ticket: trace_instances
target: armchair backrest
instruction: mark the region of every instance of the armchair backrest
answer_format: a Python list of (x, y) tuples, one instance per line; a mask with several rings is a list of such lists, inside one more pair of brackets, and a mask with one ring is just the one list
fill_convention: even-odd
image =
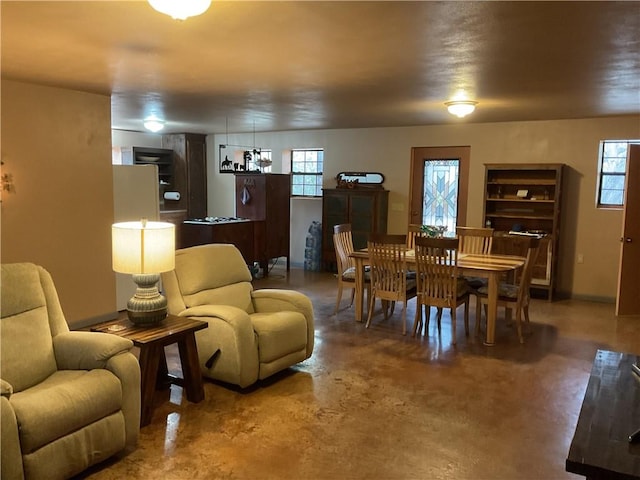
[(14, 392), (18, 392), (37, 384), (55, 372), (57, 368), (53, 345), (53, 336), (69, 330), (61, 308), (56, 290), (50, 274), (43, 268), (31, 263), (2, 264), (1, 271), (1, 309), (0, 332), (0, 377), (12, 385)]
[(175, 270), (162, 274), (163, 287), (167, 296), (168, 310), (171, 314), (178, 314), (188, 308), (201, 305), (216, 304), (235, 306), (252, 314), (254, 310), (251, 295), (253, 288), (251, 283), (252, 277), (244, 259), (239, 251), (233, 244), (208, 244), (176, 250)]

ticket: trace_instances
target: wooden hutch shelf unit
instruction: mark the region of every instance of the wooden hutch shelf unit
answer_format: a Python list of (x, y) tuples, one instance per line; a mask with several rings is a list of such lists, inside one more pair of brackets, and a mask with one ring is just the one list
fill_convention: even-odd
[(354, 249), (366, 248), (370, 233), (387, 233), (388, 201), (389, 191), (379, 187), (357, 187), (355, 188), (341, 188), (323, 189), (322, 226), (322, 260), (325, 270), (336, 271), (336, 259), (333, 241), (333, 226), (339, 224), (351, 224)]
[(268, 276), (268, 261), (275, 258), (286, 257), (286, 270), (290, 270), (290, 206), (291, 178), (290, 174), (254, 173), (236, 173), (235, 177), (236, 217), (253, 220), (254, 231), (255, 253), (254, 258), (258, 259), (264, 275)]
[(552, 301), (556, 285), (557, 252), (559, 251), (563, 164), (540, 164), (485, 164), (484, 223), (495, 230), (497, 235), (508, 235), (510, 231), (514, 231), (544, 234), (532, 279), (532, 289), (545, 291), (548, 299)]

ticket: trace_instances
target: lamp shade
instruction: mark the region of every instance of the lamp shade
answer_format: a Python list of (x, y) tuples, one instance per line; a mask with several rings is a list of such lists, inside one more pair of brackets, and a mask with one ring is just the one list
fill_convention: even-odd
[(211, 3), (211, 0), (148, 0), (149, 4), (156, 10), (178, 20), (184, 20), (189, 17), (199, 15), (205, 12), (209, 7)]
[(175, 224), (163, 222), (148, 222), (143, 220), (138, 222), (125, 222), (112, 224), (112, 262), (113, 270), (120, 273), (139, 274), (156, 274), (175, 269)]

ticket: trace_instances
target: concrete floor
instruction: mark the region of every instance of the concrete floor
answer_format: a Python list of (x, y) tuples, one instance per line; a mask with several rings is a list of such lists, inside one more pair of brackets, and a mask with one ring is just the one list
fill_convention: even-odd
[[(565, 472), (564, 465), (597, 348), (640, 354), (640, 317), (615, 318), (613, 305), (580, 301), (556, 301), (534, 300), (531, 309), (532, 329), (523, 346), (518, 343), (515, 328), (498, 321), (495, 347), (485, 347), (477, 337), (465, 338), (460, 307), (457, 347), (451, 347), (449, 315), (444, 315), (441, 337), (431, 321), (428, 337), (401, 336), (400, 309), (386, 322), (379, 311), (368, 330), (354, 320), (346, 298), (338, 315), (333, 315), (336, 287), (333, 275), (292, 269), (288, 276), (276, 266), (268, 280), (258, 280), (256, 286), (297, 289), (312, 297), (316, 318), (316, 347), (311, 359), (243, 392), (205, 380), (205, 400), (198, 404), (188, 403), (179, 386), (158, 394), (152, 423), (142, 429), (138, 449), (123, 458), (115, 459), (87, 472), (80, 478), (103, 479), (511, 479), (544, 479), (583, 478)], [(472, 333), (475, 325), (475, 300), (471, 305)], [(414, 300), (409, 302), (408, 318), (413, 318)], [(168, 350), (170, 364), (176, 356)]]

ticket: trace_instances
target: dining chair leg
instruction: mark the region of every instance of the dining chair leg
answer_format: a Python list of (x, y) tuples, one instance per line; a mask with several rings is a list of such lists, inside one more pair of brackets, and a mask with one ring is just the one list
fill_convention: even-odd
[(406, 316), (407, 306), (407, 301), (403, 302), (403, 306), (401, 318), (402, 318), (402, 325), (403, 329), (402, 334), (406, 336), (407, 332)]
[(522, 333), (522, 308), (518, 308), (516, 314), (517, 329), (519, 340), (521, 344), (524, 344), (524, 339)]
[(429, 305), (425, 305), (426, 310), (424, 326), (424, 332), (425, 336), (428, 335), (428, 330), (430, 318), (430, 311), (431, 307)]
[(339, 309), (339, 306), (341, 301), (343, 290), (341, 283), (338, 287), (337, 297), (336, 301), (336, 305), (335, 309), (334, 314), (337, 314)]
[(412, 332), (412, 337), (416, 337), (417, 330), (419, 327), (422, 328), (422, 316), (423, 304), (419, 301), (416, 302), (416, 307)]
[(452, 333), (452, 344), (456, 346), (456, 321), (457, 323), (456, 316), (456, 307), (451, 307), (451, 313)]
[(465, 334), (468, 338), (469, 334), (469, 301), (468, 296), (466, 302), (465, 300), (464, 309), (464, 316), (465, 330)]
[(354, 288), (351, 290), (351, 294), (350, 307), (354, 305), (353, 304), (355, 296), (355, 288)]
[(375, 297), (375, 293), (373, 293), (370, 298), (369, 300), (369, 304), (367, 320), (365, 327), (365, 328), (369, 328), (372, 317), (372, 315), (374, 307)]
[(524, 313), (524, 316), (527, 329), (527, 332), (529, 332), (530, 328), (529, 308), (529, 303), (528, 302), (523, 305), (522, 309)]

